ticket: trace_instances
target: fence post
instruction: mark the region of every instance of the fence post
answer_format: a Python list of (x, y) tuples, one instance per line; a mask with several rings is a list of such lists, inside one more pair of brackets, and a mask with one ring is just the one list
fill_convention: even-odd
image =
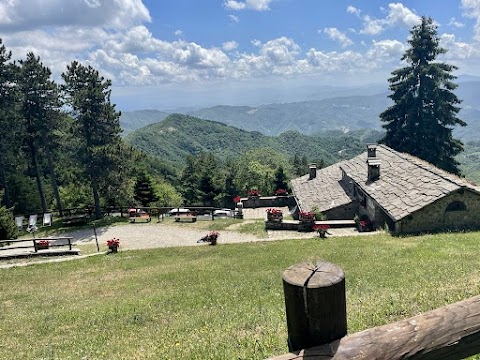
[(332, 342), (345, 336), (347, 332), (345, 281), (345, 276), (342, 269), (331, 263), (317, 260), (294, 265), (286, 269), (282, 274), (285, 299), (288, 334), (288, 341), (289, 351), (295, 351)]

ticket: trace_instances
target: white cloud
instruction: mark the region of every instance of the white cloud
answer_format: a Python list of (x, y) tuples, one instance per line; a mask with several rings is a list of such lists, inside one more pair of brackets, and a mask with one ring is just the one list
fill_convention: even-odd
[(480, 41), (480, 0), (462, 0), (461, 3), (462, 7), (464, 11), (464, 16), (476, 19), (476, 22), (474, 30), (474, 38), (476, 41)]
[(347, 9), (347, 13), (353, 14), (357, 16), (360, 16), (361, 14), (361, 10), (353, 6), (348, 6)]
[(384, 19), (373, 19), (369, 16), (364, 16), (364, 28), (359, 32), (364, 34), (375, 35), (379, 34), (387, 28), (396, 27), (396, 26), (410, 28), (417, 24), (421, 21), (421, 18), (409, 9), (400, 3), (391, 3), (387, 6), (389, 7), (388, 14)]
[(66, 1), (62, 0), (8, 0), (0, 3), (0, 30), (6, 31), (36, 29), (44, 27), (61, 26), (103, 26), (115, 28), (124, 28), (139, 23), (152, 21), (148, 10), (143, 4), (141, 0), (71, 0)]
[(257, 39), (253, 39), (251, 42), (251, 44), (255, 47), (259, 47), (263, 44), (262, 43), (261, 41)]
[(229, 14), (228, 16), (231, 21), (235, 23), (238, 23), (240, 21), (239, 17), (232, 14)]
[(251, 0), (241, 1), (231, 0), (227, 0), (224, 4), (226, 8), (237, 11), (242, 10), (248, 9), (258, 11), (265, 11), (270, 10), (269, 5), (272, 1), (273, 0)]
[(239, 44), (235, 41), (229, 41), (222, 44), (222, 47), (224, 51), (232, 51), (238, 48)]
[(182, 30), (176, 30), (174, 34), (175, 34), (175, 36), (179, 37), (183, 36), (183, 34)]
[(444, 48), (448, 50), (446, 54), (441, 56), (449, 60), (463, 60), (475, 58), (480, 56), (480, 51), (476, 45), (469, 44), (462, 42), (457, 42), (455, 35), (451, 34), (443, 34), (440, 38), (440, 45)]
[(466, 25), (463, 23), (458, 21), (453, 17), (452, 17), (449, 22), (448, 25), (452, 27), (458, 28), (462, 28)]
[(353, 44), (352, 40), (346, 36), (346, 34), (340, 31), (336, 28), (325, 28), (322, 32), (326, 34), (330, 37), (329, 38), (340, 43), (342, 47), (347, 47)]
[(366, 55), (368, 58), (376, 60), (382, 59), (389, 60), (399, 61), (405, 52), (407, 48), (405, 44), (397, 40), (384, 40), (380, 41), (373, 41), (372, 46), (368, 51)]

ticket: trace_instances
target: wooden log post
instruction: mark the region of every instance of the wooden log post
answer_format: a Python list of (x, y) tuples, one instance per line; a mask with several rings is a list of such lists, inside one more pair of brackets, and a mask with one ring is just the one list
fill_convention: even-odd
[(359, 332), (330, 343), (270, 358), (270, 360), (302, 360), (311, 359), (334, 360), (369, 360), (373, 359), (392, 360), (459, 360), (480, 353), (480, 295), (472, 298), (436, 309), (413, 317)]
[(345, 284), (344, 271), (334, 264), (322, 261), (314, 261), (294, 265), (285, 270), (282, 277), (283, 281), (285, 299), (289, 350), (294, 351), (328, 343), (346, 336), (347, 330)]

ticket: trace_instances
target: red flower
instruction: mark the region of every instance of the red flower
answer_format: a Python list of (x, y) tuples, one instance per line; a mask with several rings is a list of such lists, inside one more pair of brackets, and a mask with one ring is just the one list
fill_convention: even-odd
[(39, 240), (37, 243), (38, 246), (44, 247), (48, 247), (49, 245), (49, 241), (45, 240)]
[(313, 212), (300, 211), (299, 213), (299, 217), (301, 218), (308, 219), (314, 219), (315, 215)]
[(278, 189), (276, 190), (275, 191), (275, 195), (287, 195), (288, 193), (289, 192), (285, 189)]
[(283, 211), (279, 209), (271, 208), (270, 208), (265, 211), (269, 214), (283, 214)]
[(260, 191), (257, 189), (252, 189), (248, 191), (247, 192), (247, 196), (260, 196)]
[(120, 241), (120, 240), (115, 238), (107, 240), (107, 246), (117, 246), (118, 248)]
[(233, 199), (234, 203), (236, 203), (240, 202), (241, 198), (240, 196), (235, 196)]

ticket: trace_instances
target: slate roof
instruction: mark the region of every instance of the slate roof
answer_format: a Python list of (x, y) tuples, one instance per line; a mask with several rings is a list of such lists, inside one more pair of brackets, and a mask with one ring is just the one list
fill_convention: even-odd
[(353, 194), (350, 192), (342, 181), (342, 172), (340, 168), (341, 163), (338, 163), (322, 169), (318, 169), (316, 178), (309, 180), (309, 174), (292, 180), (291, 185), (293, 193), (301, 210), (306, 211), (310, 211), (313, 207), (317, 207), (319, 211), (324, 211), (353, 202)]
[[(328, 210), (326, 207), (332, 197), (344, 200), (353, 196), (345, 193), (343, 197), (339, 194), (341, 174), (342, 170), (391, 217), (395, 222), (461, 188), (465, 188), (480, 194), (480, 187), (466, 180), (435, 167), (431, 164), (408, 154), (398, 152), (384, 145), (377, 145), (376, 157), (380, 162), (380, 178), (372, 182), (367, 182), (368, 171), (367, 164), (367, 152), (360, 155), (350, 160), (344, 161), (317, 172), (317, 178), (308, 182), (308, 176), (292, 180), (292, 187), (301, 208), (315, 205), (322, 211)], [(331, 175), (330, 180), (318, 178)], [(332, 185), (331, 189), (328, 184)], [(300, 188), (303, 184), (304, 188)]]

